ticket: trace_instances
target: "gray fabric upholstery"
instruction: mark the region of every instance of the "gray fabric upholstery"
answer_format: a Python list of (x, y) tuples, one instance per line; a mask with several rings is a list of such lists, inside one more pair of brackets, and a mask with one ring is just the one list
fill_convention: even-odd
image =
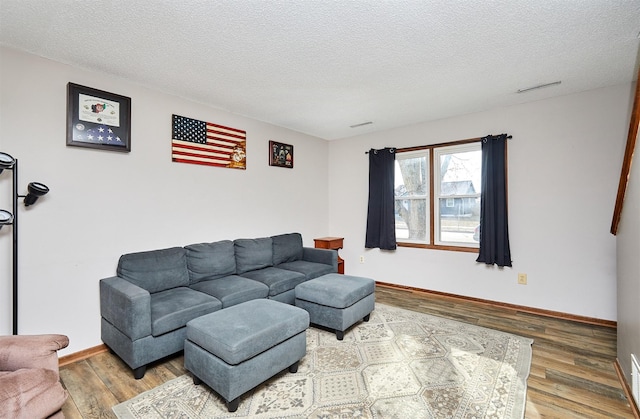
[(182, 350), (186, 331), (185, 325), (190, 319), (221, 309), (222, 303), (211, 296), (187, 288), (189, 281), (185, 248), (173, 248), (127, 254), (120, 257), (117, 270), (118, 276), (100, 280), (101, 328), (102, 340), (133, 369), (143, 366), (153, 361)]
[(186, 287), (181, 287), (151, 294), (151, 309), (152, 335), (156, 337), (185, 326), (187, 322), (193, 319), (218, 310), (222, 307), (222, 303), (217, 299), (211, 296)]
[(269, 236), (265, 238), (249, 239), (236, 239), (234, 243), (236, 263), (236, 273), (241, 274), (250, 271), (267, 267), (273, 265), (273, 259), (272, 240)]
[(101, 340), (122, 359), (130, 368), (135, 369), (165, 357), (179, 352), (183, 350), (186, 336), (186, 327), (181, 328), (157, 337), (149, 335), (136, 340), (132, 340), (103, 318), (101, 320)]
[(117, 269), (117, 276), (121, 277), (138, 286), (152, 293), (172, 288), (189, 285), (189, 277), (186, 262), (186, 252), (184, 248), (178, 247), (165, 249), (127, 254), (120, 257)]
[(302, 300), (296, 299), (295, 302), (296, 306), (301, 308), (308, 312), (310, 316), (310, 323), (322, 326), (338, 331), (344, 331), (362, 319), (374, 310), (375, 304), (375, 294), (370, 294), (347, 308), (338, 308), (326, 306)]
[(307, 329), (309, 325), (309, 314), (302, 309), (267, 299), (258, 299), (250, 301), (194, 319), (187, 324), (187, 339), (220, 358), (230, 365), (236, 365), (266, 350)]
[(194, 244), (185, 246), (187, 257), (187, 265), (191, 285), (204, 280), (222, 278), (236, 273), (236, 265), (234, 248), (234, 244), (231, 240), (218, 241), (220, 242)]
[(310, 262), (303, 260), (297, 260), (295, 261), (278, 264), (276, 268), (289, 270), (301, 273), (305, 276), (307, 280), (316, 278), (326, 274), (329, 274), (335, 272), (332, 265), (323, 264), (323, 263)]
[(269, 296), (268, 298), (273, 300), (287, 304), (294, 305), (295, 303), (295, 291), (296, 290), (292, 289), (291, 290), (283, 292), (279, 294), (273, 296)]
[[(264, 238), (228, 240), (177, 247), (122, 255), (118, 261), (117, 276), (100, 280), (100, 308), (102, 320), (101, 339), (133, 369), (145, 366), (149, 363), (182, 350), (187, 322), (202, 315), (257, 299), (266, 299), (295, 305), (295, 287), (306, 280), (318, 277), (327, 272), (337, 272), (337, 251), (302, 247), (302, 237), (298, 232)], [(274, 261), (284, 268), (274, 267)], [(143, 374), (143, 368), (134, 375)]]
[(207, 280), (190, 286), (195, 290), (205, 293), (214, 297), (221, 301), (223, 309), (243, 302), (261, 298), (267, 298), (270, 289), (265, 284), (243, 277), (235, 275), (231, 275), (223, 278), (219, 278), (214, 280)]
[(331, 265), (333, 268), (332, 272), (337, 272), (338, 266), (338, 254), (337, 250), (321, 249), (317, 248), (303, 247), (303, 260), (310, 262), (320, 263), (325, 264)]
[[(101, 316), (120, 331), (131, 340), (136, 340), (146, 336), (151, 335), (151, 304), (150, 293), (146, 290), (139, 287), (130, 282), (119, 277), (112, 277), (103, 279), (99, 281), (100, 293), (100, 304)], [(105, 343), (109, 344), (106, 340)]]
[(303, 245), (302, 236), (298, 233), (291, 233), (287, 234), (272, 236), (273, 246), (273, 266), (283, 263), (296, 261), (302, 259), (303, 253)]
[(350, 306), (364, 297), (373, 293), (375, 289), (375, 281), (369, 278), (360, 277), (336, 274), (329, 274), (303, 283), (297, 286), (295, 290), (296, 294), (296, 299), (304, 300), (327, 306), (338, 308), (344, 308)]
[(269, 296), (274, 296), (283, 292), (294, 289), (297, 285), (305, 281), (306, 278), (303, 274), (293, 271), (286, 270), (273, 267), (268, 267), (262, 269), (249, 271), (242, 274), (241, 276), (261, 282), (269, 287)]
[(226, 400), (230, 402), (283, 370), (294, 364), (304, 357), (306, 352), (306, 330), (242, 363), (235, 365), (230, 365), (196, 345), (187, 340), (185, 344), (184, 355), (185, 368), (190, 371)]
[[(311, 323), (333, 329), (337, 332), (343, 332), (358, 321), (369, 315), (375, 306), (375, 281), (367, 278), (345, 275), (329, 274), (311, 280), (299, 285), (295, 289), (295, 305), (309, 312)], [(337, 333), (338, 339), (342, 340), (341, 334)]]

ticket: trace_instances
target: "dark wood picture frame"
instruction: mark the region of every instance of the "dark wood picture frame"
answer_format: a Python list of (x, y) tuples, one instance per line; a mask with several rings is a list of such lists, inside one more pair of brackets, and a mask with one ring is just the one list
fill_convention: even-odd
[(294, 164), (294, 149), (293, 145), (273, 141), (269, 141), (269, 165), (273, 166), (289, 168), (293, 168)]
[(122, 152), (131, 152), (131, 98), (88, 87), (75, 84), (70, 82), (67, 89), (67, 146), (74, 146)]

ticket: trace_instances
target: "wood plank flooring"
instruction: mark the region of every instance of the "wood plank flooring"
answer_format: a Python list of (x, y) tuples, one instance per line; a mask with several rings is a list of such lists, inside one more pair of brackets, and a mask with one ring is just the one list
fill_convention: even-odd
[[(517, 310), (415, 291), (378, 286), (376, 292), (376, 302), (440, 316), (516, 334), (534, 339), (532, 363), (527, 392), (526, 418), (634, 418), (632, 410), (624, 395), (614, 367), (616, 352), (616, 332), (614, 328), (580, 323), (521, 312)], [(117, 356), (106, 352), (60, 367), (61, 380), (70, 395), (63, 408), (66, 419), (116, 418), (111, 409), (115, 405), (186, 373), (181, 354), (156, 363), (148, 369), (144, 379), (134, 380), (131, 371)]]

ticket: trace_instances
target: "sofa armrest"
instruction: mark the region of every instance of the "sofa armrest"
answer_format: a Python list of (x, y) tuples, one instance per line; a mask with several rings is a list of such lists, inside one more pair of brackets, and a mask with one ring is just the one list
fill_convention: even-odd
[(42, 335), (26, 335), (0, 336), (0, 370), (5, 371), (13, 371), (24, 368), (39, 368), (53, 370), (57, 376), (59, 371), (57, 351), (68, 346), (69, 340), (67, 336), (56, 334), (46, 334)]
[(100, 308), (101, 316), (133, 341), (146, 336), (151, 335), (151, 304), (150, 293), (144, 289), (135, 285), (128, 281), (116, 276), (100, 280)]
[(0, 417), (19, 419), (46, 418), (50, 419), (64, 416), (52, 416), (57, 412), (61, 412), (61, 408), (69, 395), (60, 382), (58, 373), (48, 369), (36, 368), (23, 368), (12, 372), (0, 371)]
[(324, 249), (307, 247), (303, 247), (303, 255), (302, 260), (310, 262), (320, 263), (330, 265), (333, 267), (333, 272), (338, 272), (338, 254), (337, 250)]

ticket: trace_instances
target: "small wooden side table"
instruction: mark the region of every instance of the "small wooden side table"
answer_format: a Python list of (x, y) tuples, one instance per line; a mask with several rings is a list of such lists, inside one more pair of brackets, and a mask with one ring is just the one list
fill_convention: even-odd
[[(343, 248), (343, 237), (323, 237), (314, 239), (315, 248), (318, 248), (336, 250)], [(344, 260), (338, 254), (338, 274), (344, 274)]]

